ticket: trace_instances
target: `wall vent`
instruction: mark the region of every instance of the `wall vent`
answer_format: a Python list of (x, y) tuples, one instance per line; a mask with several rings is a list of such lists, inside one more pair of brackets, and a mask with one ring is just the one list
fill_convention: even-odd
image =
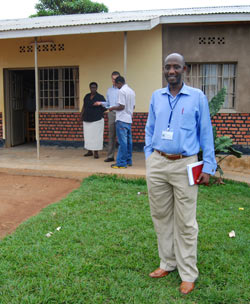
[(213, 45), (217, 44), (220, 45), (225, 44), (225, 37), (221, 37), (209, 36), (206, 37), (202, 36), (204, 37), (199, 37), (199, 44), (208, 45)]
[[(51, 52), (60, 51), (60, 52), (65, 50), (64, 44), (62, 43), (58, 44), (50, 43), (47, 43), (43, 44), (38, 44), (37, 49), (38, 52)], [(34, 51), (34, 45), (22, 45), (20, 46), (19, 47), (19, 52), (22, 53), (33, 53)]]

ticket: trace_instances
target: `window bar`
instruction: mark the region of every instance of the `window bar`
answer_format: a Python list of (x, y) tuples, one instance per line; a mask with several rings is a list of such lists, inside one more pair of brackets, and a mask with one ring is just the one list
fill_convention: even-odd
[(221, 83), (222, 83), (221, 87), (224, 87), (227, 91), (227, 95), (226, 93), (225, 99), (223, 105), (224, 108), (228, 108), (228, 85), (226, 83), (225, 67), (225, 64), (222, 64), (221, 67)]
[(45, 107), (45, 89), (44, 76), (44, 68), (42, 71), (43, 79), (42, 78), (43, 89), (43, 107)]
[(42, 86), (41, 92), (42, 94), (41, 95), (43, 96), (40, 96), (41, 100), (41, 107), (43, 110), (44, 106), (44, 99), (43, 101), (44, 94), (43, 79), (43, 70), (41, 69), (40, 71), (41, 75), (40, 73), (41, 76), (40, 83)]
[(47, 80), (46, 78), (47, 84), (47, 94), (48, 98), (47, 96), (48, 104), (48, 108), (51, 109), (50, 100), (50, 83), (49, 78), (50, 74), (49, 76), (50, 71), (48, 67), (47, 70)]
[(50, 87), (51, 87), (50, 92), (50, 96), (52, 103), (52, 108), (55, 109), (54, 93), (54, 70), (52, 67), (50, 70), (51, 74)]
[(191, 82), (190, 80), (191, 86), (194, 85), (195, 85), (195, 81), (197, 81), (197, 78), (195, 78), (195, 69), (193, 65), (192, 64), (190, 68), (191, 72), (190, 76)]
[(201, 80), (202, 91), (205, 93), (206, 93), (205, 90), (205, 73), (206, 75), (205, 70), (205, 64), (201, 64), (200, 68), (199, 68)]
[(55, 110), (56, 108), (56, 101), (55, 86), (56, 81), (55, 76), (55, 68), (53, 68), (53, 105)]
[(62, 75), (63, 75), (62, 79), (62, 83), (63, 95), (62, 94), (63, 100), (63, 109), (65, 109), (65, 104), (66, 106), (65, 102), (66, 98), (65, 95), (66, 91), (65, 88), (66, 80), (65, 82), (66, 72), (66, 68), (63, 68), (62, 71)]
[(61, 109), (63, 108), (62, 90), (62, 70), (60, 67), (58, 70), (58, 87), (59, 93), (58, 91), (59, 95), (58, 104), (58, 108)]
[(200, 79), (201, 81), (200, 76), (198, 64), (197, 64), (193, 66), (195, 67), (194, 75), (193, 75), (196, 80), (196, 83), (197, 87), (200, 87), (199, 83), (200, 85)]
[(71, 80), (71, 68), (69, 68), (69, 78), (68, 85), (69, 89), (68, 90), (69, 94), (68, 92), (69, 97), (68, 98), (68, 104), (70, 109), (71, 107), (71, 92), (70, 88)]
[(216, 66), (215, 64), (215, 78), (216, 76), (215, 83), (216, 83), (214, 93), (213, 91), (213, 96), (217, 95), (216, 94), (216, 92), (218, 92), (221, 85), (220, 86), (222, 79), (220, 76), (222, 75), (220, 75), (221, 69), (220, 65)]
[(212, 76), (211, 72), (212, 74), (212, 69), (211, 64), (206, 65), (208, 66), (208, 75), (206, 75), (206, 76), (208, 80), (208, 96), (209, 100), (211, 100), (212, 90)]
[(68, 103), (70, 109), (71, 107), (71, 94), (70, 90), (71, 76), (71, 68), (69, 68), (69, 80), (68, 84), (69, 88), (69, 92)]
[(52, 97), (53, 105), (53, 109), (56, 109), (55, 98), (55, 77), (54, 68), (52, 68)]
[(46, 71), (47, 69), (47, 76), (46, 80), (47, 86), (46, 85), (47, 89), (47, 102), (49, 110), (50, 108), (49, 92), (49, 70), (47, 67)]
[(232, 65), (233, 71), (233, 78), (232, 93), (233, 93), (232, 96), (232, 108), (236, 107), (235, 106), (235, 98), (236, 82), (236, 66), (234, 65)]
[(232, 65), (230, 64), (228, 64), (227, 71), (228, 69), (227, 80), (228, 86), (227, 90), (228, 100), (228, 107), (231, 108), (233, 95), (232, 92)]

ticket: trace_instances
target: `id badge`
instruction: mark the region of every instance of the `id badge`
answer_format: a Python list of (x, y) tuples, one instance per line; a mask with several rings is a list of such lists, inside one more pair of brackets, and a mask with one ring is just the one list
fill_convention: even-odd
[(173, 131), (167, 130), (166, 131), (162, 131), (162, 139), (169, 140), (173, 140)]

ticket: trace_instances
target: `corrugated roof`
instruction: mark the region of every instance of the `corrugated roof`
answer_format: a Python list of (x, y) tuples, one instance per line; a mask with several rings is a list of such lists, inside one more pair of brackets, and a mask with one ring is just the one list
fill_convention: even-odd
[[(81, 26), (100, 25), (107, 25), (121, 23), (144, 22), (150, 22), (155, 19), (159, 18), (158, 24), (161, 23), (161, 19), (163, 16), (165, 21), (168, 16), (170, 18), (184, 16), (204, 16), (216, 15), (218, 20), (220, 16), (230, 15), (250, 15), (250, 6), (225, 6), (223, 7), (215, 7), (193, 8), (151, 10), (141, 11), (119, 12), (108, 13), (88, 14), (63, 15), (55, 16), (29, 18), (6, 20), (0, 20), (0, 33), (18, 31), (24, 31), (38, 29), (50, 29)], [(204, 22), (206, 22), (206, 18), (204, 18)], [(2, 35), (1, 38), (5, 38)], [(250, 18), (248, 18), (249, 22)]]

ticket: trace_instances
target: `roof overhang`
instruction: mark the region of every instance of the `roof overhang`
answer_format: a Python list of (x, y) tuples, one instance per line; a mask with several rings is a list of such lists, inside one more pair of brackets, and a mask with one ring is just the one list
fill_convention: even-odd
[(76, 26), (54, 27), (43, 28), (31, 29), (27, 29), (11, 31), (6, 31), (0, 32), (0, 39), (18, 38), (39, 37), (51, 36), (66, 35), (86, 34), (95, 33), (115, 32), (134, 31), (139, 31), (150, 30), (159, 24), (159, 17), (158, 21), (152, 20), (148, 21), (124, 22), (112, 24), (104, 24), (82, 25)]
[(218, 23), (227, 22), (241, 22), (246, 21), (250, 22), (250, 14), (213, 14), (211, 15), (195, 15), (189, 16), (191, 15), (179, 16), (164, 16), (160, 17), (160, 23), (163, 24), (167, 24), (186, 23), (215, 23), (220, 22)]
[(191, 8), (187, 9), (159, 10), (145, 11), (123, 12), (96, 14), (70, 15), (42, 17), (11, 20), (0, 20), (0, 39), (6, 39), (53, 36), (85, 34), (96, 33), (120, 32), (139, 31), (146, 31), (151, 30), (157, 26), (163, 24), (202, 24), (244, 22), (250, 22), (250, 6), (234, 6), (230, 7)]

